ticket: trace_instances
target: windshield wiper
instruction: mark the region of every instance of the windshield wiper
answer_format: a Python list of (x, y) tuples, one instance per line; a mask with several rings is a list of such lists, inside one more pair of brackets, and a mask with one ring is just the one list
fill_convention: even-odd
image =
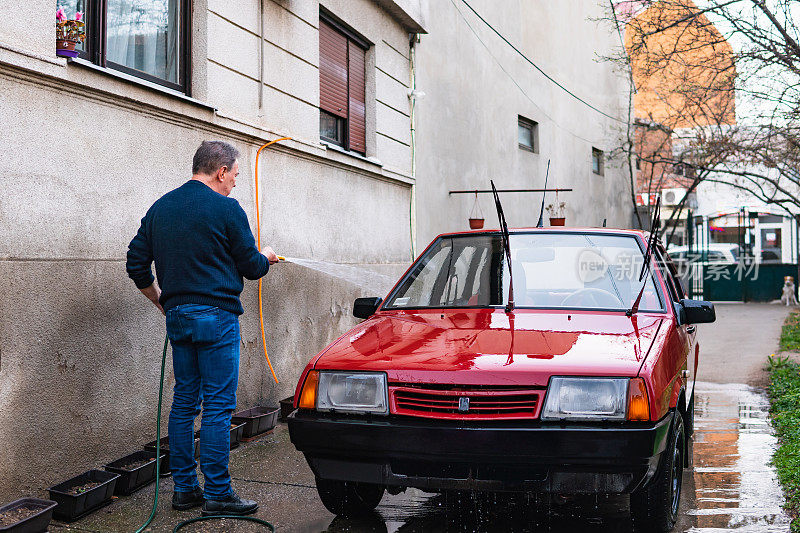
[(660, 227), (660, 205), (661, 199), (659, 195), (653, 213), (653, 217), (651, 221), (651, 231), (644, 257), (644, 261), (639, 276), (639, 282), (643, 281), (642, 286), (630, 309), (626, 312), (626, 316), (630, 317), (634, 314), (638, 312), (640, 302), (645, 288), (647, 284), (647, 280), (644, 274), (649, 273), (653, 247), (657, 241)]
[(515, 306), (513, 289), (514, 285), (513, 278), (513, 272), (510, 249), (510, 240), (509, 233), (497, 190), (492, 180), (490, 180), (496, 208), (500, 227), (505, 254), (509, 269), (509, 297), (508, 302), (505, 308), (505, 313), (511, 313)]

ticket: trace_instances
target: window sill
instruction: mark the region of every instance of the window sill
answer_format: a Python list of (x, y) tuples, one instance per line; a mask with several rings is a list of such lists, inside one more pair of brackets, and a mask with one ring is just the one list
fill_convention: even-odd
[(360, 160), (371, 164), (376, 165), (382, 168), (383, 164), (377, 158), (371, 157), (366, 157), (356, 152), (350, 151), (343, 148), (335, 144), (322, 140), (319, 142), (328, 149), (332, 150), (337, 152)]
[(112, 69), (99, 66), (84, 59), (79, 58), (71, 58), (67, 60), (68, 64), (74, 64), (103, 74), (118, 79), (147, 88), (152, 90), (207, 109), (216, 112), (217, 108), (205, 102), (190, 97), (180, 92), (134, 76)]

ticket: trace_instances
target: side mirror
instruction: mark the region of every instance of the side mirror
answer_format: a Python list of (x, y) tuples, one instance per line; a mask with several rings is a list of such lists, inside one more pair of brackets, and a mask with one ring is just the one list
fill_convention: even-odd
[(684, 311), (685, 323), (689, 324), (708, 323), (713, 323), (716, 319), (714, 306), (711, 302), (699, 300), (683, 299), (680, 303)]
[(366, 319), (373, 315), (382, 302), (382, 298), (374, 297), (366, 297), (364, 298), (357, 298), (354, 302), (353, 311), (353, 315), (358, 318)]

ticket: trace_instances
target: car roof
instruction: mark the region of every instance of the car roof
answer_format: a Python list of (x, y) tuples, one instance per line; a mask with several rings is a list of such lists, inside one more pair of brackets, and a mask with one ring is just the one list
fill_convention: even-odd
[[(508, 233), (534, 233), (538, 232), (549, 233), (587, 233), (627, 235), (636, 236), (647, 239), (651, 233), (642, 230), (630, 229), (609, 228), (587, 227), (554, 227), (531, 228), (510, 228)], [(463, 235), (501, 233), (499, 228), (452, 232), (439, 234), (436, 238)]]

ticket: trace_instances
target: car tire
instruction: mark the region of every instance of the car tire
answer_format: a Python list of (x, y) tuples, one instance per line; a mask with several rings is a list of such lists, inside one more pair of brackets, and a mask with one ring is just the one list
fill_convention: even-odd
[(655, 475), (648, 485), (631, 494), (631, 513), (635, 530), (643, 532), (666, 533), (673, 529), (677, 520), (682, 484), (683, 467), (685, 460), (685, 435), (683, 418), (679, 412), (675, 412), (673, 424), (668, 439), (668, 444), (663, 454)]
[(383, 485), (326, 479), (316, 477), (316, 485), (319, 496), (324, 506), (332, 513), (338, 516), (349, 517), (363, 516), (372, 512), (381, 501), (385, 489)]

